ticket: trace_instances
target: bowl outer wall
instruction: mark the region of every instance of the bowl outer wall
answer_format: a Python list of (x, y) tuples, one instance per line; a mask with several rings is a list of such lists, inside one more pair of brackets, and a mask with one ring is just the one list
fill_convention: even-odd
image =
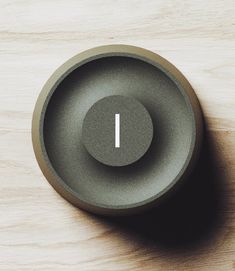
[[(45, 84), (37, 100), (34, 111), (32, 121), (32, 139), (34, 151), (36, 158), (41, 170), (48, 181), (58, 193), (74, 205), (89, 212), (104, 215), (126, 215), (138, 213), (156, 205), (167, 195), (175, 189), (192, 170), (198, 158), (202, 141), (203, 127), (202, 114), (200, 105), (196, 95), (191, 85), (181, 72), (173, 65), (165, 59), (157, 54), (142, 48), (128, 45), (106, 45), (89, 49), (76, 55), (67, 61), (55, 71)], [(192, 110), (195, 125), (194, 132), (189, 154), (184, 165), (179, 173), (169, 186), (165, 188), (162, 192), (153, 197), (141, 202), (123, 207), (117, 208), (106, 206), (100, 206), (94, 205), (79, 198), (77, 193), (64, 183), (56, 173), (51, 164), (46, 151), (43, 138), (43, 125), (45, 112), (49, 101), (53, 93), (66, 76), (68, 76), (72, 71), (86, 63), (99, 58), (107, 56), (124, 56), (137, 58), (155, 66), (160, 69), (171, 78), (181, 91)]]

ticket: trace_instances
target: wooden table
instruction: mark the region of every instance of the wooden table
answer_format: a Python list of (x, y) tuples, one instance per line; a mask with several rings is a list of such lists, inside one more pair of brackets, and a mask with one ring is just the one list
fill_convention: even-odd
[[(81, 1), (57, 1), (53, 0), (37, 1), (23, 0), (19, 1), (1, 0), (0, 5), (0, 196), (0, 270), (51, 270), (122, 271), (177, 270), (182, 271), (235, 270), (235, 120), (235, 2), (231, 0), (186, 1), (182, 0), (116, 1), (95, 0)], [(177, 194), (160, 208), (139, 218), (114, 219), (110, 220), (92, 216), (72, 206), (57, 194), (45, 180), (35, 160), (31, 142), (31, 117), (37, 97), (44, 83), (55, 69), (73, 55), (91, 47), (111, 43), (123, 43), (144, 47), (158, 53), (176, 65), (185, 75), (193, 86), (199, 98), (204, 112), (207, 132), (203, 155), (196, 172), (182, 191)]]

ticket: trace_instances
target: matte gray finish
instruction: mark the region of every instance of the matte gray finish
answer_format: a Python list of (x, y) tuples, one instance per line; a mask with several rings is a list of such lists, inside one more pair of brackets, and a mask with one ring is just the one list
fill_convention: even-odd
[[(32, 136), (35, 153), (39, 164), (44, 174), (56, 190), (68, 200), (74, 204), (88, 211), (105, 215), (119, 215), (135, 213), (157, 204), (162, 197), (166, 195), (189, 173), (196, 161), (201, 144), (202, 134), (202, 121), (200, 107), (194, 92), (187, 80), (173, 65), (158, 55), (146, 50), (137, 47), (122, 45), (111, 45), (92, 49), (78, 55), (68, 61), (54, 73), (45, 86), (38, 99), (33, 116)], [(102, 163), (92, 157), (84, 145), (82, 135), (84, 119), (88, 111), (97, 101), (112, 95), (119, 95), (135, 99), (141, 103), (151, 117), (154, 130), (151, 144), (146, 153), (137, 161), (126, 166), (109, 166)], [(151, 129), (147, 128), (147, 132), (143, 131), (150, 139), (143, 141), (146, 147), (150, 141)], [(144, 147), (139, 153), (144, 153)]]
[[(88, 111), (84, 119), (82, 129), (82, 140), (88, 152), (96, 159), (100, 162), (110, 166), (125, 166), (137, 161), (143, 156), (148, 149), (151, 143), (153, 135), (153, 126), (151, 118), (148, 112), (142, 104), (135, 99), (127, 96), (113, 95), (104, 98), (95, 103)], [(115, 115), (118, 114), (120, 119), (115, 126)], [(120, 128), (115, 137), (115, 127)], [(117, 143), (115, 143), (117, 139), (119, 139)]]
[[(44, 126), (44, 134), (45, 146), (50, 160), (54, 168), (61, 178), (74, 190), (78, 192), (81, 197), (92, 200), (96, 204), (103, 204), (109, 206), (121, 206), (136, 203), (147, 199), (162, 191), (177, 175), (183, 166), (187, 158), (193, 138), (193, 118), (192, 113), (175, 83), (160, 70), (149, 64), (137, 59), (124, 57), (108, 57), (92, 61), (75, 70), (61, 82), (51, 98), (45, 115)], [(111, 95), (126, 95), (134, 97), (143, 103), (151, 115), (155, 131), (151, 148), (147, 156), (124, 169), (108, 167), (94, 160), (87, 152), (82, 142), (82, 128), (83, 120), (87, 112), (96, 101)]]

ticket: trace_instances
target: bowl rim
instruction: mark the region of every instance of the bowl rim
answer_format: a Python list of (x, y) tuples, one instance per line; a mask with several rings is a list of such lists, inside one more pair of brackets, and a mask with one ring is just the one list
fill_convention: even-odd
[[(93, 213), (105, 215), (123, 215), (136, 213), (153, 206), (168, 192), (173, 191), (177, 183), (181, 182), (192, 170), (197, 160), (201, 146), (203, 129), (202, 120), (202, 111), (197, 97), (191, 85), (182, 73), (171, 63), (159, 55), (153, 52), (136, 46), (119, 44), (106, 45), (95, 47), (82, 52), (69, 59), (56, 70), (47, 81), (39, 94), (34, 110), (32, 120), (32, 142), (35, 155), (40, 168), (47, 180), (60, 195), (74, 205), (80, 208)], [(93, 203), (81, 198), (78, 193), (70, 188), (57, 173), (49, 159), (44, 142), (43, 135), (43, 131), (44, 119), (47, 107), (51, 97), (58, 86), (70, 73), (79, 67), (91, 61), (110, 56), (119, 56), (130, 57), (144, 61), (156, 67), (166, 74), (177, 86), (184, 98), (187, 105), (191, 112), (194, 123), (192, 135), (192, 139), (188, 155), (182, 168), (172, 181), (159, 193), (145, 200), (133, 204), (114, 206)]]

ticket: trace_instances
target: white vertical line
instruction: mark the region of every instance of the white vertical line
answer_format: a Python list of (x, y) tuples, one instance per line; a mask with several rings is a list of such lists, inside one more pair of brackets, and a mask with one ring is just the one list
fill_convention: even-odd
[(115, 114), (115, 148), (120, 148), (120, 114), (118, 113), (119, 114)]

